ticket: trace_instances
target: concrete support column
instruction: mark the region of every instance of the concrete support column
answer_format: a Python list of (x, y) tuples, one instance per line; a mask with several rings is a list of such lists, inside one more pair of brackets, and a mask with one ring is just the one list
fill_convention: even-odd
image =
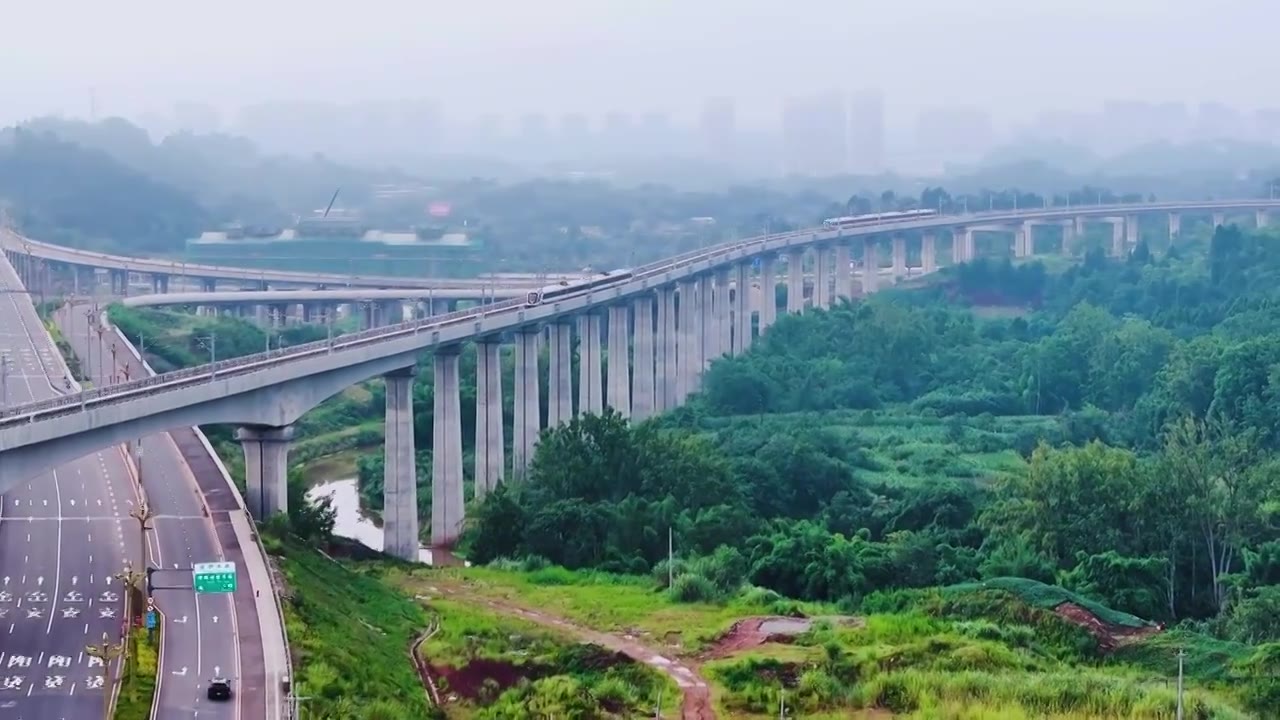
[(752, 320), (753, 312), (751, 299), (753, 292), (753, 276), (751, 264), (745, 261), (738, 264), (736, 271), (735, 324), (733, 335), (733, 355), (740, 355), (746, 352), (752, 344)]
[(603, 412), (604, 403), (602, 381), (601, 334), (601, 320), (599, 315), (592, 311), (577, 318), (579, 345), (579, 389), (578, 402), (579, 412), (584, 414), (589, 413), (599, 415)]
[(1020, 257), (1027, 258), (1034, 257), (1035, 253), (1034, 246), (1034, 224), (1029, 221), (1025, 221), (1021, 227), (1021, 253)]
[(731, 274), (728, 269), (722, 269), (717, 271), (715, 278), (716, 286), (715, 311), (716, 319), (716, 327), (718, 331), (716, 353), (715, 357), (721, 357), (732, 353), (732, 301)]
[(629, 347), (631, 338), (630, 325), (630, 308), (625, 305), (609, 307), (608, 330), (608, 405), (624, 417), (629, 417), (631, 412), (630, 389), (630, 372)]
[(1075, 236), (1080, 239), (1085, 238), (1086, 222), (1085, 217), (1081, 216), (1077, 216), (1074, 220), (1075, 232)]
[(415, 369), (411, 367), (385, 375), (384, 507), (383, 514), (384, 540), (384, 552), (404, 560), (417, 561), (419, 546), (419, 521), (417, 503), (417, 473), (416, 469), (412, 396)]
[(960, 264), (965, 262), (965, 247), (966, 243), (965, 238), (968, 232), (965, 228), (952, 228), (952, 264)]
[[(217, 291), (217, 280), (213, 278), (201, 278), (200, 282), (202, 292), (211, 293)], [(265, 286), (261, 289), (266, 290)]]
[(129, 272), (122, 270), (112, 270), (111, 274), (113, 294), (123, 297), (128, 296), (128, 286)]
[(1112, 229), (1112, 250), (1111, 254), (1115, 257), (1125, 257), (1127, 254), (1125, 250), (1125, 239), (1124, 220), (1121, 218), (1111, 219)]
[(1132, 215), (1125, 218), (1126, 244), (1128, 248), (1132, 248), (1137, 245), (1140, 239), (1140, 233), (1139, 216)]
[(155, 274), (152, 277), (152, 290), (153, 294), (165, 294), (169, 292), (169, 275)]
[(1214, 212), (1212, 215), (1212, 221), (1214, 228), (1225, 226), (1226, 222), (1226, 216), (1224, 212)]
[(287, 512), (287, 491), (288, 449), (293, 436), (293, 426), (274, 427), (270, 426), (243, 426), (236, 431), (236, 439), (241, 443), (245, 458), (246, 492), (244, 498), (247, 510), (255, 520), (264, 521), (279, 512)]
[(829, 309), (831, 305), (831, 248), (816, 246), (814, 250), (815, 264), (814, 279), (813, 304), (814, 308)]
[(1269, 211), (1265, 209), (1255, 209), (1255, 228), (1265, 228), (1269, 223)]
[(706, 275), (700, 279), (701, 291), (701, 300), (698, 310), (701, 317), (700, 324), (702, 336), (701, 345), (701, 359), (700, 372), (710, 366), (711, 362), (720, 356), (719, 343), (721, 334), (716, 306), (716, 289), (714, 285), (712, 276)]
[(504, 480), (505, 466), (505, 442), (503, 416), (501, 358), (501, 343), (499, 337), (489, 336), (478, 340), (476, 344), (476, 402), (474, 495), (477, 500), (494, 490)]
[(655, 406), (655, 393), (654, 320), (653, 297), (647, 294), (635, 300), (634, 311), (635, 335), (633, 349), (633, 384), (631, 402), (631, 417), (637, 421), (646, 420), (654, 414)]
[(851, 253), (847, 240), (840, 239), (835, 248), (835, 259), (834, 286), (833, 295), (836, 300), (852, 298), (852, 276)]
[(678, 291), (678, 351), (676, 397), (678, 404), (682, 404), (689, 395), (696, 390), (698, 378), (702, 367), (700, 315), (698, 310), (699, 296), (698, 281), (694, 279), (680, 283)]
[(1180, 235), (1180, 219), (1181, 217), (1179, 213), (1169, 213), (1168, 218), (1168, 239), (1171, 244), (1177, 240)]
[(513, 446), (513, 478), (524, 479), (529, 463), (533, 456), (541, 429), (539, 350), (538, 344), (539, 328), (533, 326), (518, 329), (515, 333)]
[(878, 247), (877, 238), (870, 236), (865, 236), (864, 243), (862, 285), (862, 295), (868, 295), (875, 292), (878, 288), (879, 268)]
[(922, 273), (927, 274), (937, 271), (936, 248), (936, 238), (934, 232), (926, 232), (922, 235), (921, 250)]
[(1060, 253), (1064, 256), (1069, 256), (1074, 254), (1075, 240), (1075, 235), (1074, 230), (1075, 226), (1074, 221), (1063, 221), (1061, 224), (1061, 242)]
[(676, 286), (669, 286), (658, 289), (658, 328), (656, 365), (655, 404), (658, 411), (668, 411), (677, 407), (677, 398), (676, 387), (678, 343), (677, 325)]
[(788, 275), (787, 280), (787, 313), (803, 313), (804, 305), (804, 284), (803, 265), (804, 251), (800, 249), (792, 249), (787, 254)]
[(907, 264), (906, 241), (905, 237), (901, 235), (894, 235), (891, 240), (892, 262), (892, 274), (895, 279), (904, 277), (907, 273)]
[(548, 352), (549, 364), (548, 387), (548, 410), (547, 427), (552, 428), (570, 421), (573, 416), (572, 377), (571, 371), (572, 353), (572, 326), (566, 321), (557, 321), (548, 326), (549, 347)]
[(304, 324), (308, 324), (315, 322), (316, 308), (313, 304), (307, 303), (303, 303), (301, 306), (301, 320)]
[(434, 383), (433, 447), (432, 452), (432, 518), (431, 543), (433, 547), (450, 547), (456, 542), (464, 526), (463, 481), (460, 402), (459, 359), (457, 348), (444, 347), (435, 349), (433, 361)]
[(390, 300), (379, 303), (379, 326), (384, 326), (397, 324), (404, 321), (404, 306), (402, 301), (398, 300)]
[(762, 258), (760, 279), (761, 297), (759, 310), (759, 332), (762, 336), (766, 329), (776, 322), (777, 312), (777, 306), (776, 289), (777, 285), (776, 266), (776, 256), (768, 255)]

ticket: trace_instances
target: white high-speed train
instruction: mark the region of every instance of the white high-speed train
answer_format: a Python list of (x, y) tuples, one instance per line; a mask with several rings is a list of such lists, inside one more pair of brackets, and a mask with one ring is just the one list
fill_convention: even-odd
[(916, 219), (938, 215), (938, 209), (919, 209), (917, 210), (899, 211), (830, 218), (823, 221), (823, 227), (828, 228), (840, 228), (879, 223), (889, 221)]
[(531, 307), (564, 296), (592, 289), (604, 287), (630, 279), (634, 275), (630, 269), (620, 269), (612, 271), (603, 271), (597, 275), (587, 278), (575, 280), (562, 280), (558, 284), (528, 291), (525, 305)]

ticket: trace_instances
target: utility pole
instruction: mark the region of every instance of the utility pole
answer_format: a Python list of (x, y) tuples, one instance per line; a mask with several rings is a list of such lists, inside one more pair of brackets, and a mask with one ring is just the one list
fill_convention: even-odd
[(1177, 654), (1178, 664), (1177, 697), (1176, 716), (1176, 720), (1183, 720), (1184, 716), (1184, 704), (1183, 700), (1184, 684), (1184, 665), (1185, 651), (1180, 648)]
[(9, 364), (9, 359), (7, 351), (0, 354), (0, 408), (6, 407), (8, 403), (7, 394), (7, 384)]
[(216, 378), (216, 345), (216, 334), (210, 333), (209, 335), (195, 338), (197, 344), (209, 351), (210, 355), (210, 378)]
[[(130, 515), (139, 521), (141, 549), (141, 562), (144, 569), (149, 566), (147, 538), (146, 533), (149, 528), (147, 524), (155, 515), (154, 511), (150, 508), (148, 503), (144, 498), (140, 504), (130, 511)], [(141, 442), (139, 441), (139, 480), (141, 484), (142, 466), (142, 451)]]
[(103, 716), (104, 720), (112, 720), (112, 703), (114, 680), (112, 676), (112, 663), (124, 653), (124, 642), (111, 644), (105, 631), (100, 642), (92, 644), (86, 646), (85, 651), (89, 656), (97, 658), (103, 663), (105, 679), (104, 684)]

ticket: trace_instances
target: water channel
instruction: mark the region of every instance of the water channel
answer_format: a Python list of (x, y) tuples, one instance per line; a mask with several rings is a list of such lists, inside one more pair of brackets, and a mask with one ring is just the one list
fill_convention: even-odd
[[(306, 497), (310, 503), (328, 496), (335, 511), (334, 535), (352, 539), (374, 550), (383, 551), (384, 531), (373, 519), (361, 511), (356, 478), (338, 478), (334, 479), (320, 479), (308, 490)], [(428, 565), (435, 564), (435, 555), (440, 555), (440, 564), (452, 564), (456, 562), (448, 552), (434, 552), (431, 548), (423, 546), (419, 548), (418, 561)]]

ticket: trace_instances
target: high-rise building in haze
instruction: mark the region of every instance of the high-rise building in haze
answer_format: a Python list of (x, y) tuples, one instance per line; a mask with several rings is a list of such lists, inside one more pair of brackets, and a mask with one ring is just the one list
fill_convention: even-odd
[(713, 98), (705, 102), (699, 124), (702, 150), (707, 158), (718, 163), (731, 163), (736, 149), (736, 111), (734, 101), (729, 98)]
[(838, 92), (800, 98), (789, 98), (784, 104), (782, 120), (783, 132), (783, 173), (813, 176), (828, 176), (847, 172), (846, 113), (843, 98)]
[(885, 111), (883, 94), (877, 90), (870, 90), (857, 93), (851, 98), (848, 116), (849, 167), (853, 173), (879, 173), (885, 169)]

